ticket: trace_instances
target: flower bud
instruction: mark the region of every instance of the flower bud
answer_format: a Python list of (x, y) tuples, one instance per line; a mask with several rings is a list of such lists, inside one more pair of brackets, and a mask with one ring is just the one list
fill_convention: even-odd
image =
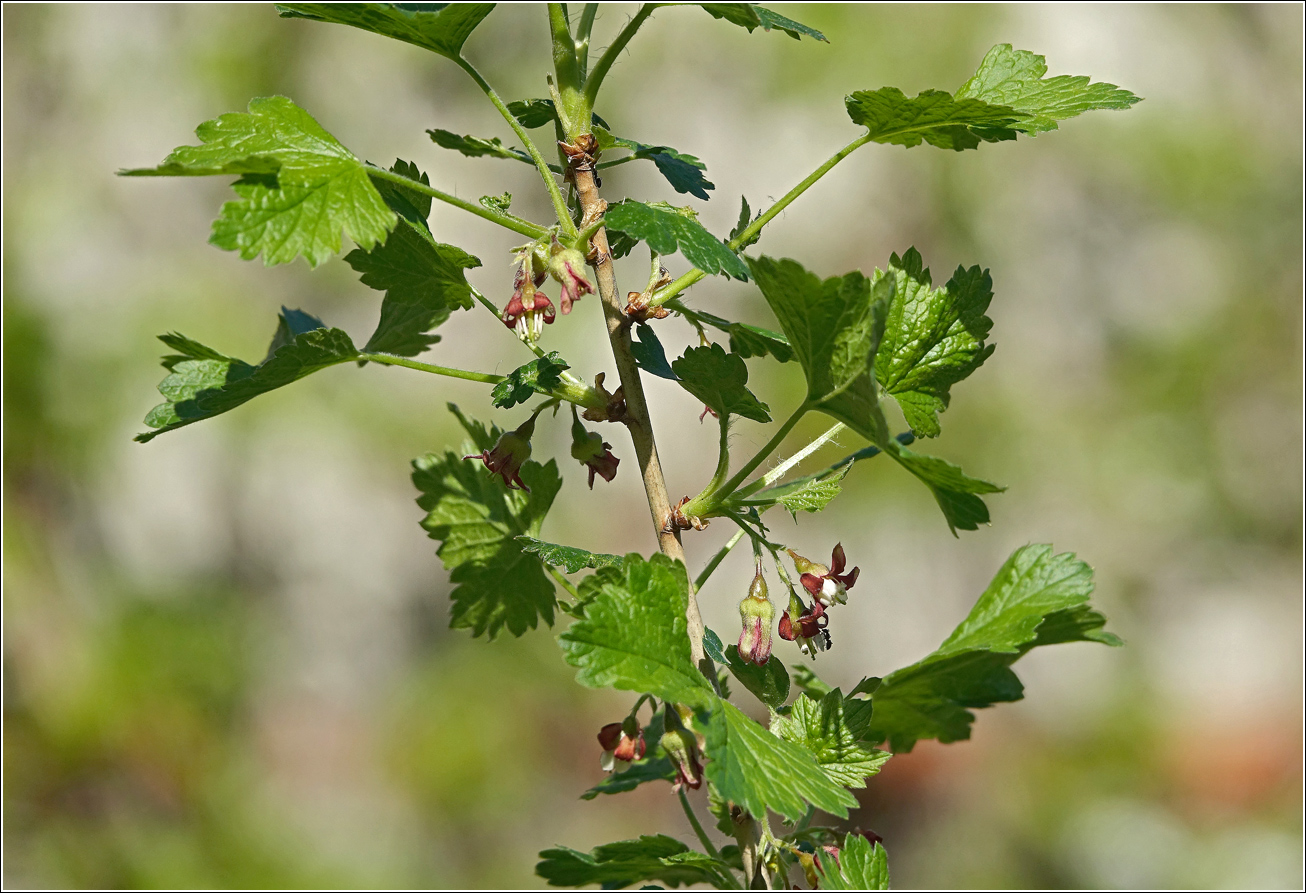
[(572, 457), (589, 469), (588, 486), (592, 489), (596, 473), (601, 476), (610, 483), (616, 475), (619, 459), (611, 453), (611, 444), (604, 442), (599, 433), (587, 431), (576, 416), (573, 408), (572, 442), (571, 451)]
[(485, 450), (480, 454), (466, 455), (463, 459), (480, 458), (491, 473), (500, 475), (508, 489), (519, 489), (530, 492), (520, 477), (520, 470), (522, 466), (531, 455), (530, 439), (535, 428), (535, 417), (533, 416), (516, 430), (504, 433), (491, 450)]
[(701, 786), (703, 778), (703, 769), (699, 754), (698, 738), (684, 726), (675, 710), (669, 709), (664, 712), (666, 731), (660, 741), (661, 746), (677, 770), (677, 777), (672, 789), (677, 792), (684, 788), (697, 789)]
[(555, 241), (552, 246), (548, 270), (549, 275), (561, 284), (562, 292), (560, 300), (561, 311), (565, 315), (570, 313), (573, 302), (579, 300), (582, 295), (594, 292), (594, 288), (585, 275), (585, 257), (580, 251), (564, 247)]
[(775, 610), (767, 595), (767, 585), (759, 565), (746, 597), (739, 604), (742, 628), (737, 648), (740, 658), (760, 666), (766, 664), (769, 659), (772, 646), (771, 624), (774, 618)]

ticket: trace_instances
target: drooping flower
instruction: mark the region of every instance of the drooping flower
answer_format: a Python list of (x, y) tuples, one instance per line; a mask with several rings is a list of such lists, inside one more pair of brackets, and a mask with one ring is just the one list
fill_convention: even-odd
[(552, 244), (548, 272), (561, 286), (561, 295), (560, 300), (561, 312), (565, 315), (571, 312), (572, 304), (585, 294), (594, 293), (594, 288), (585, 275), (585, 257), (580, 251), (564, 247), (556, 241)]
[(830, 566), (818, 564), (797, 554), (792, 550), (788, 550), (796, 569), (801, 576), (800, 581), (806, 590), (824, 607), (830, 607), (837, 603), (847, 604), (847, 590), (852, 588), (858, 577), (860, 569), (856, 567), (846, 574), (843, 573), (847, 561), (841, 543), (833, 548)]
[(604, 442), (601, 436), (596, 432), (587, 431), (576, 416), (573, 406), (572, 444), (571, 451), (572, 457), (588, 468), (589, 475), (588, 483), (591, 490), (597, 473), (610, 483), (615, 477), (620, 460), (611, 453), (611, 444)]
[(521, 467), (531, 455), (530, 439), (533, 434), (536, 416), (532, 416), (516, 430), (504, 433), (491, 450), (485, 450), (480, 454), (464, 455), (464, 459), (478, 458), (482, 460), (491, 473), (500, 475), (508, 489), (519, 489), (530, 492), (520, 476)]
[(602, 748), (601, 767), (604, 771), (613, 771), (618, 761), (628, 764), (634, 760), (643, 758), (646, 752), (646, 745), (641, 728), (635, 716), (628, 716), (623, 722), (606, 724), (598, 734), (598, 740)]
[(696, 735), (685, 727), (677, 708), (669, 707), (664, 712), (666, 730), (660, 741), (661, 746), (677, 770), (677, 777), (672, 790), (678, 792), (686, 787), (696, 790), (701, 787), (703, 779), (703, 767), (699, 755), (699, 743)]
[(507, 327), (514, 329), (523, 341), (532, 342), (538, 340), (544, 324), (552, 324), (556, 316), (553, 305), (549, 298), (535, 289), (536, 284), (526, 273), (524, 267), (518, 270), (514, 283), (514, 293), (502, 312), (501, 319)]
[(746, 596), (739, 604), (742, 628), (737, 647), (740, 658), (760, 666), (765, 665), (769, 659), (772, 647), (771, 624), (774, 618), (775, 610), (767, 595), (767, 587), (759, 561), (756, 573)]
[(828, 621), (823, 604), (819, 600), (806, 608), (796, 595), (791, 597), (789, 609), (780, 618), (777, 631), (781, 638), (797, 643), (802, 653), (814, 659), (817, 652), (827, 650), (831, 647), (832, 641), (826, 628)]

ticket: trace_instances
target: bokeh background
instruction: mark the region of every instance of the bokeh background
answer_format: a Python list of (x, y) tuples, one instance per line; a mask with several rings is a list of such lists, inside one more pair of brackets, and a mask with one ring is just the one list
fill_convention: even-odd
[[(543, 221), (549, 207), (527, 166), (448, 153), (427, 141), (426, 127), (512, 137), (468, 79), (444, 59), (357, 30), (278, 18), (270, 6), (4, 6), (4, 881), (7, 886), (531, 886), (537, 850), (688, 829), (665, 785), (584, 804), (576, 796), (600, 778), (595, 731), (625, 713), (626, 698), (576, 687), (548, 631), (486, 643), (447, 629), (448, 581), (418, 523), (407, 461), (458, 441), (445, 401), (485, 415), (484, 388), (397, 369), (339, 367), (143, 447), (130, 440), (157, 399), (159, 333), (176, 330), (253, 361), (263, 356), (280, 305), (302, 308), (365, 338), (380, 301), (342, 262), (263, 268), (206, 245), (208, 224), (229, 191), (220, 180), (117, 180), (115, 169), (154, 164), (204, 121), (260, 95), (289, 94), (362, 158), (416, 160), (439, 186), (467, 197), (513, 191), (516, 211)], [(864, 463), (824, 515), (772, 519), (776, 536), (818, 559), (839, 539), (863, 574), (817, 671), (841, 685), (915, 661), (945, 637), (1009, 552), (1028, 541), (1074, 550), (1097, 568), (1097, 601), (1128, 646), (1059, 645), (1020, 662), (1028, 699), (980, 712), (970, 743), (923, 743), (872, 780), (850, 822), (885, 836), (896, 887), (1301, 887), (1302, 699), (1302, 8), (1280, 6), (779, 6), (828, 34), (830, 46), (735, 28), (694, 9), (659, 10), (611, 75), (598, 109), (620, 134), (698, 154), (717, 187), (709, 204), (674, 194), (648, 164), (622, 166), (605, 177), (604, 193), (693, 203), (716, 233), (733, 225), (741, 194), (763, 207), (856, 133), (840, 103), (854, 88), (955, 89), (998, 41), (1046, 54), (1053, 73), (1087, 73), (1147, 97), (1136, 109), (1071, 120), (1057, 133), (962, 153), (874, 146), (858, 151), (768, 229), (759, 251), (798, 258), (824, 276), (872, 267), (915, 244), (942, 282), (959, 262), (993, 269), (996, 356), (956, 391), (934, 451), (1011, 488), (990, 500), (993, 526), (953, 539), (925, 490), (893, 468)], [(561, 423), (542, 425), (536, 455), (558, 455), (568, 480), (543, 535), (609, 552), (655, 548), (627, 437), (609, 433), (623, 464), (614, 484), (585, 490)], [(470, 39), (467, 52), (507, 99), (543, 95), (549, 62), (540, 7), (501, 6)], [(648, 384), (673, 497), (696, 491), (711, 472), (716, 434), (686, 393), (658, 379)], [(487, 295), (507, 299), (516, 238), (436, 204), (433, 231), (484, 259), (471, 278)], [(505, 372), (528, 357), (485, 313), (465, 313), (447, 324), (432, 361)], [(546, 333), (581, 373), (613, 372), (594, 298)], [(746, 554), (733, 554), (701, 596), (708, 622), (730, 640), (750, 573)], [(690, 302), (728, 317), (773, 322), (753, 287), (720, 279), (694, 287)], [(782, 416), (799, 399), (799, 370), (750, 361), (754, 390)], [(697, 566), (731, 534), (720, 521), (686, 541)], [(611, 4), (598, 17), (596, 44), (610, 40), (635, 7)], [(691, 343), (692, 329), (674, 318), (658, 325), (670, 353)], [(745, 456), (766, 437), (763, 427), (741, 421), (734, 438)], [(627, 274), (638, 289), (647, 263), (634, 257)], [(825, 427), (814, 418), (788, 444)]]

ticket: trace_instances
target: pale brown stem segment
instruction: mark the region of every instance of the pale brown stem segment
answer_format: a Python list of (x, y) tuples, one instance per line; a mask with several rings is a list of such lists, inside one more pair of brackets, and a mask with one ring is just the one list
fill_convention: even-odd
[[(607, 325), (611, 347), (623, 389), (626, 405), (626, 423), (633, 441), (660, 550), (673, 559), (686, 563), (679, 532), (670, 525), (671, 506), (657, 450), (640, 374), (631, 349), (630, 330), (619, 293), (605, 228), (598, 228), (591, 242), (597, 250), (596, 277)], [(692, 658), (715, 687), (716, 681), (715, 666), (703, 649), (704, 627), (692, 582), (690, 582), (686, 615)], [(581, 169), (574, 172), (577, 192), (586, 221), (596, 219), (604, 208), (592, 171)]]

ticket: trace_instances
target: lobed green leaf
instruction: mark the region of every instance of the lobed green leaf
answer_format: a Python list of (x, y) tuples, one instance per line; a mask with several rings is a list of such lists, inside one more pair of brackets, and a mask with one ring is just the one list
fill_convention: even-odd
[(283, 308), (267, 356), (260, 364), (253, 365), (225, 355), (181, 335), (171, 334), (160, 336), (160, 340), (178, 353), (165, 357), (162, 364), (171, 372), (158, 386), (166, 402), (155, 407), (145, 418), (145, 423), (156, 430), (137, 435), (135, 440), (144, 443), (163, 433), (224, 413), (260, 395), (284, 386), (322, 369), (356, 358), (358, 353), (347, 333), (339, 329), (328, 328), (318, 319), (300, 311)]
[[(428, 454), (413, 461), (413, 482), (421, 494), (416, 502), (427, 514), (420, 523), (432, 538), (442, 541), (437, 552), (455, 585), (450, 627), (471, 629), (473, 636), (488, 635), (492, 640), (504, 627), (516, 637), (537, 626), (541, 617), (551, 626), (556, 602), (554, 586), (537, 556), (527, 553), (516, 538), (523, 535), (535, 537), (562, 483), (555, 463), (526, 462), (519, 473), (531, 492), (508, 490), (500, 479), (488, 473), (479, 462), (449, 451), (442, 455)], [(467, 421), (450, 405), (475, 443), (468, 451), (489, 449), (502, 433), (499, 429)]]
[[(673, 207), (663, 202), (643, 203), (628, 199), (609, 207), (604, 218), (606, 227), (627, 237), (624, 254), (637, 242), (644, 241), (657, 255), (668, 256), (679, 250), (690, 263), (710, 274), (723, 274), (742, 281), (748, 279), (748, 270), (741, 259), (699, 223), (692, 209)], [(613, 257), (622, 257), (615, 243), (612, 248)]]
[(677, 192), (692, 195), (703, 200), (710, 198), (706, 191), (716, 188), (702, 173), (707, 167), (696, 157), (663, 145), (646, 145), (633, 140), (615, 136), (605, 128), (596, 125), (594, 132), (600, 150), (607, 151), (617, 148), (629, 149), (635, 158), (652, 160), (660, 172)]
[(730, 413), (763, 423), (772, 420), (767, 405), (758, 401), (747, 387), (748, 371), (743, 359), (734, 354), (728, 354), (718, 343), (707, 346), (687, 349), (684, 355), (673, 362), (672, 367), (682, 387), (713, 410), (720, 419)]
[(992, 298), (992, 283), (988, 271), (973, 265), (969, 270), (959, 267), (944, 288), (932, 289), (930, 273), (915, 248), (909, 249), (902, 258), (892, 254), (887, 272), (876, 271), (875, 278), (892, 277), (895, 286), (888, 310), (885, 332), (875, 356), (875, 376), (885, 391), (894, 396), (915, 435), (933, 437), (940, 433), (937, 414), (948, 407), (951, 386), (967, 377), (993, 353), (994, 346), (985, 342), (993, 322), (985, 313)]
[(967, 739), (975, 716), (969, 710), (1022, 699), (1023, 687), (1010, 666), (1033, 647), (1076, 641), (1095, 641), (1110, 645), (1121, 645), (1119, 638), (1102, 630), (1106, 618), (1085, 604), (1092, 590), (1091, 568), (1070, 553), (1055, 555), (1049, 545), (1028, 545), (1016, 551), (1004, 564), (970, 613), (937, 650), (919, 662), (885, 676), (872, 693), (873, 712), (866, 739), (876, 743), (887, 741), (895, 752), (910, 751), (917, 739), (936, 738), (944, 743)]
[(443, 148), (454, 150), (468, 157), (478, 157), (489, 156), (534, 163), (529, 154), (520, 149), (506, 147), (498, 137), (488, 139), (467, 135), (461, 135), (442, 129), (428, 129), (427, 132), (432, 141)]
[(848, 808), (857, 806), (857, 801), (848, 791), (831, 780), (808, 752), (764, 729), (729, 702), (719, 701), (711, 716), (706, 729), (706, 775), (722, 797), (737, 804), (756, 816), (764, 816), (768, 808), (794, 822), (806, 813), (807, 803), (839, 817), (846, 817)]
[(322, 22), (346, 25), (375, 33), (418, 46), (451, 59), (459, 58), (463, 44), (474, 30), (494, 8), (495, 4), (449, 3), (288, 3), (276, 5), (277, 11), (284, 18), (298, 17)]
[(765, 31), (780, 30), (797, 40), (804, 36), (828, 43), (827, 38), (820, 32), (765, 8), (753, 4), (737, 3), (715, 3), (711, 4), (697, 4), (715, 18), (721, 19), (745, 28), (750, 32), (759, 27)]
[(846, 787), (865, 788), (865, 779), (877, 773), (891, 756), (888, 752), (865, 748), (857, 742), (866, 732), (871, 717), (870, 702), (844, 698), (839, 689), (832, 689), (819, 699), (803, 694), (796, 699), (787, 715), (777, 716), (773, 721), (772, 729), (782, 738), (807, 750), (832, 781)]
[(598, 592), (587, 602), (586, 615), (558, 636), (566, 661), (577, 669), (577, 682), (590, 687), (607, 687), (652, 694), (663, 700), (702, 707), (714, 698), (710, 684), (691, 660), (685, 613), (688, 596), (688, 579), (683, 565), (658, 554), (648, 561), (633, 553), (626, 557), (620, 572), (611, 568), (594, 575)]
[(852, 461), (848, 463), (788, 482), (763, 489), (742, 498), (729, 500), (728, 506), (751, 506), (762, 510), (778, 504), (787, 509), (795, 519), (798, 511), (813, 513), (821, 511), (841, 492), (843, 479), (852, 467)]
[(729, 889), (735, 886), (724, 865), (705, 854), (693, 851), (679, 841), (664, 835), (647, 836), (598, 846), (587, 854), (563, 846), (542, 851), (535, 872), (553, 886), (579, 886), (598, 883), (605, 889), (617, 889), (648, 880), (659, 880), (673, 887), (683, 884), (706, 883), (720, 889)]
[(121, 172), (133, 176), (186, 176), (243, 173), (233, 186), (240, 200), (224, 204), (213, 226), (210, 242), (224, 250), (237, 250), (246, 261), (263, 254), (265, 265), (285, 264), (301, 254), (314, 267), (340, 251), (342, 230), (362, 249), (371, 249), (395, 227), (396, 217), (369, 178), (366, 166), (304, 111), (283, 95), (251, 99), (246, 113), (229, 113), (200, 125), (196, 132), (202, 145), (178, 147), (157, 168)]
[(652, 326), (642, 323), (635, 330), (636, 338), (631, 338), (631, 351), (639, 368), (648, 373), (672, 381), (678, 381), (677, 375), (666, 358), (665, 351)]
[(603, 553), (594, 553), (575, 547), (549, 543), (523, 535), (516, 538), (524, 551), (538, 555), (543, 562), (553, 567), (563, 568), (568, 573), (576, 573), (585, 568), (597, 569), (607, 567), (620, 567), (624, 559), (620, 556)]

